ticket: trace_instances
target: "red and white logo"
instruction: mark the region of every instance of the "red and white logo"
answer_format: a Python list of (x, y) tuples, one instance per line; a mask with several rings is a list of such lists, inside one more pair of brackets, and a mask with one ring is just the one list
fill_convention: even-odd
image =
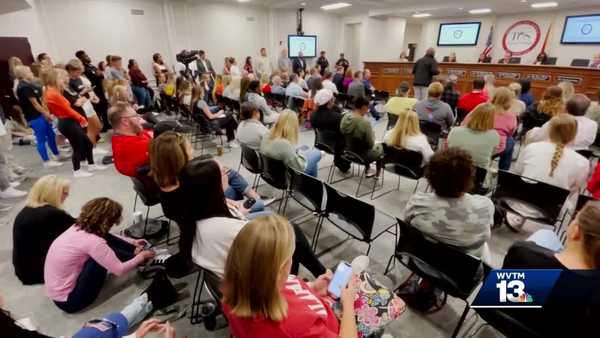
[(512, 53), (513, 56), (522, 56), (532, 51), (537, 45), (541, 37), (541, 31), (539, 25), (533, 21), (529, 20), (523, 20), (517, 22), (512, 25), (505, 31), (502, 42), (504, 50)]

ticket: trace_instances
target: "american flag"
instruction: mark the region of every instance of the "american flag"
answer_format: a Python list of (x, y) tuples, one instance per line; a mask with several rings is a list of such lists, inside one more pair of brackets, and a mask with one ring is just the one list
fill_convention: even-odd
[(492, 43), (494, 26), (492, 25), (486, 42), (486, 46), (483, 52), (483, 54), (486, 56), (484, 57), (489, 57), (492, 51)]

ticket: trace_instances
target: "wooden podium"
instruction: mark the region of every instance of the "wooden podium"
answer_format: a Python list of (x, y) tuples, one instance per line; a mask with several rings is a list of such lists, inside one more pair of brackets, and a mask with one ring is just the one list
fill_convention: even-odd
[[(500, 64), (443, 63), (439, 63), (441, 78), (454, 73), (458, 78), (457, 90), (463, 93), (472, 90), (472, 81), (476, 78), (481, 78), (488, 74), (494, 74), (496, 78), (496, 86), (506, 86), (511, 82), (523, 79), (530, 79), (532, 84), (532, 93), (536, 99), (540, 99), (545, 89), (562, 81), (569, 81), (573, 83), (577, 92), (586, 94), (590, 97), (594, 97), (600, 87), (600, 69), (572, 67), (522, 65)], [(370, 69), (372, 74), (371, 80), (376, 89), (388, 91), (392, 96), (401, 82), (406, 81), (412, 86), (413, 75), (412, 70), (414, 63), (410, 62), (365, 62), (365, 69)]]

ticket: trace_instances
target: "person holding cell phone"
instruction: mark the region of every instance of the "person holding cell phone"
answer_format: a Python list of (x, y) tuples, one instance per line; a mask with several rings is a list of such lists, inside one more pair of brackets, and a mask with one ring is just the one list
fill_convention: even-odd
[(332, 337), (357, 338), (357, 328), (354, 304), (357, 288), (356, 284), (352, 282), (340, 291), (339, 298), (343, 308), (340, 322), (333, 311), (328, 298), (328, 287), (333, 274), (329, 270), (312, 282), (307, 283), (290, 273), (295, 245), (294, 229), (286, 219), (280, 216), (269, 216), (255, 219), (243, 227), (234, 240), (227, 258), (222, 300), (224, 312), (228, 320), (231, 332), (235, 338), (266, 337)]

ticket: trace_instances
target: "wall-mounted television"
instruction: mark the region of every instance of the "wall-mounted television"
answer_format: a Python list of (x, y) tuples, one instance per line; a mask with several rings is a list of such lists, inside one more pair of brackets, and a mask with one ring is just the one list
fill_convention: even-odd
[(481, 23), (482, 22), (462, 22), (460, 23), (440, 23), (437, 44), (439, 46), (473, 46), (477, 45)]
[(316, 57), (317, 49), (317, 35), (288, 35), (288, 58), (297, 57), (299, 52), (303, 52), (304, 57), (310, 58), (312, 57)]
[(566, 16), (561, 39), (561, 44), (600, 44), (600, 14), (591, 14), (589, 15)]

